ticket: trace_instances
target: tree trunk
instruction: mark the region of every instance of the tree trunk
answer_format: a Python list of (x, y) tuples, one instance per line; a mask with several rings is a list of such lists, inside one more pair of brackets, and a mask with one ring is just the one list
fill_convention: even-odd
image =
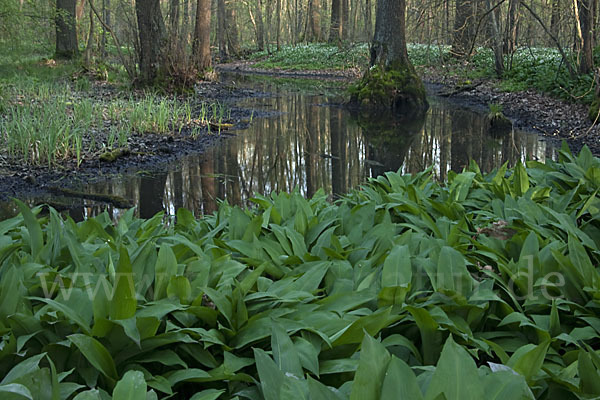
[(280, 51), (281, 47), (280, 46), (280, 39), (281, 19), (281, 0), (276, 0), (276, 45), (277, 51)]
[(488, 9), (489, 15), (489, 23), (490, 35), (492, 40), (495, 59), (495, 70), (498, 77), (502, 77), (504, 70), (504, 63), (503, 55), (502, 40), (500, 36), (500, 31), (498, 25), (497, 17), (496, 13), (492, 9), (492, 5), (491, 0), (486, 0), (486, 4)]
[(75, 57), (78, 53), (78, 46), (76, 30), (76, 21), (75, 17), (76, 9), (76, 0), (56, 0), (56, 11), (57, 11), (55, 20), (56, 28), (56, 48), (55, 57), (70, 59)]
[(226, 24), (227, 42), (228, 46), (229, 54), (239, 58), (241, 51), (239, 37), (236, 20), (235, 10), (233, 2), (227, 2), (225, 6), (226, 14)]
[(372, 22), (371, 5), (371, 1), (369, 0), (365, 0), (365, 15), (364, 13), (365, 27), (366, 38), (368, 41), (372, 40)]
[(199, 72), (207, 70), (211, 65), (210, 42), (211, 0), (197, 0), (196, 20), (194, 33), (193, 52), (195, 63), (194, 63)]
[(310, 0), (309, 21), (309, 29), (311, 38), (316, 41), (322, 41), (321, 32), (321, 26), (320, 17), (321, 7), (320, 0)]
[(474, 11), (473, 0), (455, 0), (455, 18), (452, 45), (452, 54), (458, 57), (466, 57), (470, 56), (469, 52), (472, 46), (473, 34)]
[(217, 0), (217, 19), (218, 24), (217, 29), (217, 37), (219, 48), (219, 57), (221, 62), (225, 62), (228, 57), (227, 45), (226, 36), (226, 21), (225, 0)]
[(340, 28), (341, 36), (342, 40), (349, 40), (349, 24), (350, 26), (349, 17), (349, 0), (341, 0), (341, 9)]
[(256, 30), (258, 50), (260, 51), (264, 50), (265, 42), (264, 32), (264, 28), (262, 12), (262, 0), (256, 0), (256, 6), (255, 10), (256, 16), (255, 18), (256, 22)]
[(359, 84), (353, 90), (352, 102), (362, 104), (360, 105), (378, 108), (390, 108), (397, 110), (409, 109), (422, 112), (427, 109), (426, 93), (423, 85), (408, 57), (406, 44), (405, 21), (406, 5), (405, 0), (379, 0), (377, 7), (375, 32), (371, 48), (371, 66)]
[(341, 0), (332, 0), (331, 5), (331, 20), (329, 36), (329, 43), (336, 43), (340, 41), (342, 37), (341, 24)]
[(582, 38), (582, 50), (580, 58), (579, 72), (583, 74), (589, 73), (593, 68), (593, 45), (594, 39), (593, 32), (594, 28), (593, 24), (595, 11), (595, 0), (577, 0), (578, 4)]
[(140, 79), (140, 83), (144, 85), (153, 84), (157, 78), (161, 69), (161, 50), (164, 39), (164, 23), (162, 17), (159, 0), (137, 0), (135, 5), (138, 24), (140, 49), (139, 59)]
[[(561, 17), (560, 13), (561, 5), (560, 0), (552, 0), (552, 8), (550, 28), (551, 33), (555, 38), (559, 38), (560, 29), (561, 21)], [(549, 40), (549, 44), (554, 45), (551, 38)]]
[(516, 51), (517, 35), (517, 30), (519, 18), (519, 12), (520, 0), (510, 0), (509, 5), (506, 28), (505, 40), (504, 49), (506, 54), (511, 54)]

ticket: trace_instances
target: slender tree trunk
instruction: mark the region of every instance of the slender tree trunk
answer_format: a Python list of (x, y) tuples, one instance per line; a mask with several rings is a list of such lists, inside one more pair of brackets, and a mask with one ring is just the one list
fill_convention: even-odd
[(510, 0), (509, 5), (506, 28), (505, 41), (504, 48), (506, 53), (510, 54), (514, 53), (516, 49), (517, 39), (517, 31), (519, 19), (519, 12), (520, 0)]
[(474, 14), (475, 16), (472, 0), (455, 0), (455, 16), (452, 46), (452, 53), (458, 57), (465, 57), (469, 56), (468, 52), (470, 51), (472, 39), (472, 27), (474, 20)]
[(282, 13), (281, 6), (281, 0), (276, 0), (276, 45), (277, 51), (280, 51), (281, 47), (280, 39), (281, 21), (281, 11)]
[(593, 27), (596, 0), (577, 0), (578, 4), (581, 28), (582, 42), (582, 50), (580, 58), (579, 72), (583, 74), (589, 73), (593, 68), (594, 27)]
[(492, 41), (494, 54), (495, 58), (495, 70), (498, 77), (502, 76), (504, 71), (503, 56), (502, 40), (500, 35), (500, 31), (498, 25), (497, 17), (496, 13), (492, 9), (492, 5), (491, 0), (486, 0), (486, 5), (488, 9), (489, 26), (490, 36)]
[(322, 40), (320, 16), (321, 8), (320, 0), (310, 0), (310, 9), (309, 13), (310, 17), (309, 22), (310, 30), (312, 37), (315, 41), (320, 41)]
[(256, 26), (256, 30), (258, 50), (260, 51), (264, 50), (265, 42), (264, 32), (264, 28), (262, 12), (262, 0), (256, 0), (255, 16)]
[(349, 40), (349, 27), (350, 23), (349, 18), (349, 0), (341, 0), (341, 9), (340, 28), (341, 36), (342, 40)]
[(161, 50), (164, 39), (164, 32), (165, 32), (159, 0), (145, 0), (147, 1), (136, 0), (136, 12), (138, 24), (140, 49), (139, 59), (140, 77), (140, 83), (145, 84), (152, 84), (158, 76), (161, 69)]
[(89, 32), (87, 40), (87, 43), (84, 55), (84, 64), (88, 67), (90, 66), (91, 62), (91, 55), (93, 42), (94, 32), (94, 16), (93, 12), (90, 7), (89, 15), (90, 21)]
[(196, 20), (194, 33), (193, 52), (196, 67), (200, 72), (207, 70), (211, 65), (210, 43), (211, 9), (211, 0), (197, 0)]
[(236, 15), (234, 6), (233, 2), (226, 2), (225, 6), (226, 14), (226, 25), (227, 43), (229, 51), (229, 54), (238, 57), (241, 53), (240, 43), (239, 38), (239, 33), (237, 28)]
[(218, 24), (217, 31), (217, 37), (219, 48), (219, 56), (222, 62), (226, 61), (228, 57), (226, 34), (226, 21), (225, 0), (217, 0), (217, 19)]
[(76, 0), (56, 0), (56, 10), (57, 12), (55, 20), (56, 28), (56, 46), (55, 57), (60, 58), (65, 58), (70, 59), (75, 57), (78, 53), (78, 46), (76, 30), (76, 21), (75, 17), (76, 9)]
[[(552, 3), (551, 21), (550, 26), (550, 31), (554, 37), (558, 39), (560, 34), (561, 26), (561, 17), (560, 12), (561, 8), (561, 4), (560, 0), (553, 0)], [(549, 39), (549, 45), (554, 45), (552, 39)]]
[(373, 40), (372, 39), (373, 32), (372, 21), (372, 5), (371, 0), (365, 0), (365, 8), (364, 19), (366, 38), (369, 41)]
[(331, 20), (329, 38), (329, 43), (335, 43), (339, 42), (342, 38), (342, 24), (341, 17), (342, 19), (341, 6), (341, 0), (331, 0)]

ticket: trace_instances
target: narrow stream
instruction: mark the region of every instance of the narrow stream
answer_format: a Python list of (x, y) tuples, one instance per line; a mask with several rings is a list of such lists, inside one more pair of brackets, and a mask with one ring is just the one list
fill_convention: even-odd
[[(150, 175), (136, 174), (86, 186), (85, 191), (120, 195), (133, 201), (140, 217), (150, 217), (162, 209), (172, 216), (179, 207), (186, 207), (198, 215), (215, 211), (221, 198), (232, 204), (245, 204), (255, 193), (268, 194), (274, 191), (289, 191), (297, 189), (304, 195), (310, 196), (321, 187), (333, 198), (387, 171), (418, 172), (431, 165), (437, 179), (444, 180), (450, 170), (461, 171), (473, 158), (484, 172), (500, 166), (506, 161), (514, 165), (518, 160), (556, 158), (556, 149), (536, 135), (517, 131), (504, 135), (490, 134), (484, 115), (455, 106), (445, 100), (430, 98), (430, 107), (424, 119), (361, 121), (341, 107), (327, 105), (335, 100), (336, 84), (319, 82), (317, 87), (306, 91), (285, 80), (279, 85), (275, 79), (257, 81), (251, 77), (237, 76), (227, 78), (235, 85), (249, 85), (273, 93), (272, 97), (247, 99), (237, 105), (255, 110), (278, 111), (277, 115), (266, 118), (254, 118), (248, 129), (236, 131), (237, 136), (223, 140), (203, 154), (184, 157), (166, 167), (164, 171)], [(76, 219), (83, 219), (106, 210), (115, 217), (124, 211), (94, 201), (69, 199), (75, 206), (69, 213)], [(0, 218), (16, 213), (14, 204), (0, 204)], [(27, 199), (33, 204), (40, 199)]]

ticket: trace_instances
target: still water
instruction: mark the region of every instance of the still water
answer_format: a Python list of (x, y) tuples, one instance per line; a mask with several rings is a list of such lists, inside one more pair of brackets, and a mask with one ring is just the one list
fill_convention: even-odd
[[(514, 165), (518, 160), (556, 158), (556, 149), (535, 135), (518, 131), (502, 135), (491, 135), (484, 115), (455, 106), (448, 101), (430, 98), (430, 108), (423, 118), (365, 120), (332, 103), (337, 102), (335, 84), (319, 82), (308, 90), (298, 88), (285, 79), (280, 83), (275, 79), (257, 81), (250, 77), (227, 77), (232, 85), (245, 85), (269, 92), (272, 96), (242, 100), (237, 106), (256, 110), (277, 111), (276, 115), (266, 118), (254, 118), (248, 129), (235, 131), (237, 135), (223, 140), (202, 154), (184, 157), (170, 164), (162, 171), (148, 175), (135, 174), (89, 185), (83, 189), (88, 192), (114, 194), (127, 198), (136, 204), (139, 217), (150, 217), (162, 209), (172, 216), (179, 207), (186, 207), (198, 215), (215, 211), (221, 198), (232, 204), (244, 205), (255, 193), (268, 194), (274, 191), (290, 191), (296, 189), (308, 197), (321, 187), (333, 198), (387, 171), (400, 170), (405, 173), (416, 173), (432, 165), (435, 178), (444, 181), (449, 170), (461, 171), (473, 158), (483, 171), (490, 171), (507, 161)], [(76, 220), (96, 215), (105, 209), (116, 218), (123, 210), (86, 200), (70, 200), (76, 206), (69, 212)], [(0, 213), (11, 214), (12, 205), (4, 204)], [(40, 199), (28, 199), (32, 203)]]

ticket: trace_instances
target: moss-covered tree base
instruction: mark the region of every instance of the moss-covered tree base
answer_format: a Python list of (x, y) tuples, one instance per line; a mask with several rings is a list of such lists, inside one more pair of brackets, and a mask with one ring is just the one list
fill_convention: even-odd
[(361, 80), (350, 89), (351, 95), (351, 104), (358, 107), (372, 109), (386, 109), (401, 112), (423, 112), (427, 110), (428, 106), (425, 88), (421, 80), (412, 68), (407, 67), (389, 68), (386, 70), (380, 66), (375, 66), (370, 69)]

